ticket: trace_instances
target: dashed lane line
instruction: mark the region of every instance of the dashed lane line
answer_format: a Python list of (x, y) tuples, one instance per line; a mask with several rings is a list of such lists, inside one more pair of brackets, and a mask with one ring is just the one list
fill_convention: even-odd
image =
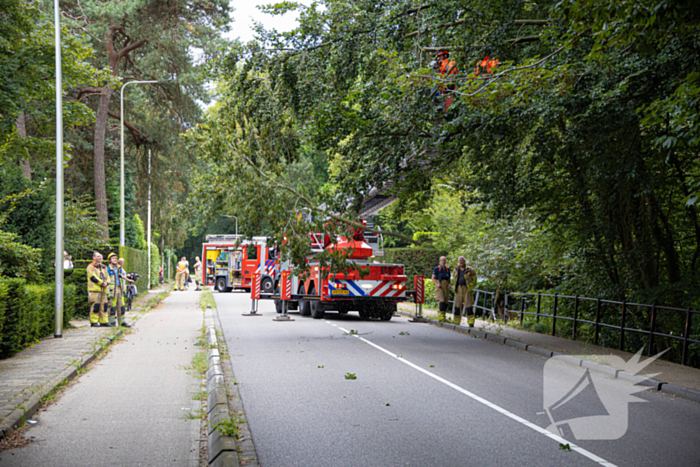
[[(616, 467), (616, 465), (598, 456), (535, 424), (530, 422), (487, 400), (413, 363), (362, 337), (353, 334), (353, 336), (371, 346), (397, 360), (465, 395), (482, 404), (521, 424), (561, 444), (568, 444), (572, 450), (597, 463), (602, 466), (609, 467)], [(327, 321), (326, 322), (349, 334), (348, 330)]]

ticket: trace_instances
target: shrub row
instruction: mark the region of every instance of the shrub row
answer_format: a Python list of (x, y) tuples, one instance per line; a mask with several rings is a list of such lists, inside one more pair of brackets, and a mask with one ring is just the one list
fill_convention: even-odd
[(74, 312), (73, 316), (77, 317), (86, 318), (89, 316), (89, 306), (87, 288), (87, 283), (86, 268), (74, 268), (66, 278), (65, 281), (67, 285), (72, 285), (75, 290), (74, 294), (75, 298)]
[[(27, 284), (24, 279), (10, 278), (0, 278), (0, 358), (8, 358), (21, 350), (53, 332), (54, 316), (54, 285), (50, 283), (38, 285), (34, 284)], [(76, 301), (76, 287), (72, 284), (66, 284), (64, 291), (64, 323), (68, 323), (74, 314)]]

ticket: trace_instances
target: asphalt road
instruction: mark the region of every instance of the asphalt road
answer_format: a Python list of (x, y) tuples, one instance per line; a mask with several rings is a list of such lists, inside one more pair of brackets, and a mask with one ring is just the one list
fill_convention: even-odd
[[(275, 312), (271, 301), (260, 302), (261, 317), (241, 316), (251, 308), (248, 293), (214, 293), (221, 322), (260, 464), (266, 466), (468, 466), (654, 465), (699, 466), (700, 458), (700, 404), (645, 391), (636, 395), (648, 403), (627, 403), (624, 396), (630, 392), (631, 385), (611, 390), (597, 376), (594, 390), (591, 385), (557, 410), (556, 421), (596, 415), (611, 415), (595, 422), (593, 432), (607, 437), (622, 425), (624, 436), (613, 440), (577, 440), (570, 425), (564, 425), (558, 436), (545, 430), (552, 423), (545, 412), (543, 399), (545, 358), (434, 326), (410, 323), (404, 318), (394, 318), (389, 322), (362, 322), (355, 313), (344, 315), (329, 313), (323, 321), (291, 314), (295, 322), (274, 322)], [(577, 381), (573, 367), (555, 362), (564, 370), (550, 374), (549, 383), (564, 395)], [(572, 450), (560, 450), (560, 444), (569, 444)], [(345, 379), (347, 372), (356, 375), (356, 380)]]
[(202, 384), (184, 369), (200, 349), (194, 345), (201, 329), (203, 316), (198, 306), (199, 292), (171, 292), (161, 306), (143, 315), (132, 333), (113, 345), (108, 355), (66, 389), (56, 402), (34, 416), (38, 423), (25, 431), (25, 437), (34, 439), (27, 447), (0, 452), (0, 466), (91, 466), (197, 466), (199, 458), (200, 418), (191, 419), (186, 416), (199, 408), (199, 402), (191, 400)]

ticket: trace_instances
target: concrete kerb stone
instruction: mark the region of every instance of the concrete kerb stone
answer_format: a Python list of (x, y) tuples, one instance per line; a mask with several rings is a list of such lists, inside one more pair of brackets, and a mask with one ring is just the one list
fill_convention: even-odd
[(661, 392), (691, 400), (697, 403), (700, 403), (700, 391), (696, 391), (691, 389), (666, 383), (662, 383)]
[(235, 452), (225, 451), (220, 453), (210, 465), (210, 466), (215, 467), (222, 467), (239, 466), (238, 454)]
[(217, 365), (221, 366), (221, 362), (220, 357), (216, 356), (215, 356), (211, 358), (210, 358), (207, 363), (207, 369), (209, 369), (214, 366)]
[(505, 344), (505, 338), (494, 334), (487, 334), (485, 338), (487, 340), (503, 345)]
[(207, 352), (207, 361), (208, 369), (206, 373), (206, 384), (208, 395), (207, 399), (208, 447), (209, 464), (224, 467), (234, 467), (239, 466), (238, 447), (235, 439), (231, 436), (224, 436), (218, 429), (219, 425), (232, 419), (230, 411), (224, 375), (216, 334), (216, 321), (213, 310), (207, 309), (205, 313), (205, 323), (207, 323), (207, 330), (206, 335), (209, 348)]
[(207, 341), (207, 345), (208, 344), (210, 348), (214, 348), (218, 346), (218, 343), (215, 330), (212, 326), (212, 328), (208, 328), (206, 337)]
[(207, 414), (208, 428), (208, 435), (211, 435), (212, 432), (217, 431), (218, 425), (222, 422), (224, 422), (230, 419), (230, 413), (227, 407), (218, 405)]
[(220, 358), (220, 354), (218, 349), (209, 349), (206, 354), (207, 361), (208, 361), (215, 357), (218, 358)]
[(582, 360), (580, 366), (605, 375), (613, 378), (617, 378), (618, 372), (623, 371), (610, 366), (597, 364), (597, 363), (587, 360)]
[(237, 446), (234, 438), (230, 436), (225, 436), (220, 433), (219, 430), (214, 430), (208, 437), (208, 450), (209, 462), (210, 464), (216, 460), (223, 452), (231, 452), (236, 453), (237, 458)]
[(218, 364), (213, 365), (207, 370), (206, 375), (206, 381), (208, 382), (210, 379), (216, 375), (222, 375), (223, 377), (223, 370), (220, 364), (216, 363)]
[(504, 344), (515, 348), (519, 350), (526, 351), (527, 351), (528, 347), (528, 344), (525, 344), (521, 342), (511, 339), (505, 339), (505, 340)]
[(78, 371), (82, 369), (94, 361), (99, 354), (110, 346), (119, 337), (123, 334), (123, 330), (119, 329), (118, 331), (108, 338), (107, 345), (98, 347), (95, 351), (85, 355), (82, 360), (79, 366), (69, 366), (62, 372), (43, 387), (39, 392), (32, 394), (28, 401), (23, 404), (8, 415), (0, 424), (0, 439), (2, 439), (13, 431), (22, 426), (24, 422), (32, 417), (39, 409), (43, 404), (42, 400), (51, 393), (55, 391), (61, 386), (70, 381), (78, 375)]
[(215, 387), (209, 394), (207, 400), (207, 413), (209, 413), (213, 410), (220, 406), (228, 408), (228, 400), (226, 391), (225, 387)]
[(527, 352), (542, 356), (543, 357), (550, 358), (553, 356), (554, 352), (534, 346), (528, 345), (527, 350)]
[(223, 374), (219, 375), (216, 375), (206, 382), (207, 392), (208, 395), (214, 391), (218, 388), (225, 388), (225, 379)]
[(582, 360), (569, 355), (554, 353), (553, 358), (555, 358), (560, 361), (564, 362), (573, 366), (581, 367), (582, 365)]

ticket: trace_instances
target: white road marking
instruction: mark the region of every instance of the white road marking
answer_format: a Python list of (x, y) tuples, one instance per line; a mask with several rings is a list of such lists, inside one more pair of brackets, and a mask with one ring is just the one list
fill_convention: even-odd
[[(537, 425), (526, 420), (491, 402), (447, 380), (429, 371), (424, 369), (402, 357), (400, 357), (378, 345), (368, 340), (357, 335), (352, 335), (365, 343), (370, 345), (398, 361), (407, 365), (471, 398), (476, 401), (529, 428), (561, 444), (568, 444), (571, 450), (576, 452), (605, 467), (616, 467), (616, 465), (596, 455)], [(341, 327), (334, 325), (339, 329), (349, 334), (349, 331)]]

